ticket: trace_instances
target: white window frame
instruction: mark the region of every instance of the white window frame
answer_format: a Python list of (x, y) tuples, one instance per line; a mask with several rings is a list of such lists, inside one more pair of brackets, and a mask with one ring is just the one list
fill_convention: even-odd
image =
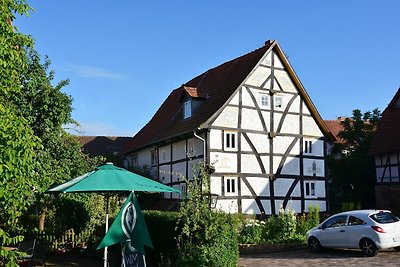
[[(282, 95), (274, 95), (274, 108), (277, 109), (282, 110), (284, 105), (284, 96)], [(278, 101), (276, 100), (279, 99), (280, 99), (280, 106), (277, 106)]]
[(167, 151), (164, 149), (162, 149), (160, 155), (161, 153), (161, 158), (162, 162), (168, 161), (167, 160)]
[(237, 149), (237, 132), (229, 131), (224, 131), (224, 149), (227, 151), (236, 151)]
[(308, 139), (305, 139), (304, 142), (304, 146), (303, 148), (304, 154), (313, 154), (313, 141)]
[(224, 177), (225, 179), (224, 184), (224, 188), (225, 196), (233, 196), (238, 194), (238, 181), (237, 177)]
[(157, 166), (158, 164), (158, 153), (157, 149), (153, 149), (155, 150), (151, 150), (151, 165), (153, 166)]
[(184, 115), (183, 118), (185, 119), (191, 117), (192, 113), (192, 101), (190, 100), (184, 102), (184, 113), (183, 111)]
[(187, 138), (187, 143), (186, 152), (189, 156), (190, 155), (194, 153), (194, 138), (189, 138), (188, 140)]
[(314, 181), (307, 181), (306, 180), (304, 189), (305, 191), (305, 196), (308, 197), (316, 197), (316, 182)]
[(270, 106), (270, 95), (266, 93), (260, 93), (259, 100), (261, 109), (262, 108), (269, 108)]

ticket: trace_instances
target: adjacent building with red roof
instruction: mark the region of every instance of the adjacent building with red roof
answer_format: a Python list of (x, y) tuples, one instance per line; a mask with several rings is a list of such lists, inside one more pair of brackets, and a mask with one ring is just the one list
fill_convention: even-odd
[(84, 152), (91, 156), (105, 156), (103, 157), (111, 156), (115, 156), (120, 155), (122, 150), (124, 146), (132, 137), (102, 136), (78, 136), (79, 141), (82, 146)]
[[(198, 163), (212, 165), (216, 171), (211, 174), (211, 193), (219, 197), (215, 208), (228, 212), (237, 212), (247, 214), (276, 214), (280, 208), (290, 208), (298, 212), (307, 211), (310, 205), (319, 206), (321, 211), (327, 211), (327, 180), (325, 160), (327, 143), (334, 139), (318, 112), (280, 47), (276, 41), (267, 41), (262, 47), (208, 70), (173, 90), (151, 119), (124, 147), (123, 152), (127, 160), (127, 167), (137, 167), (148, 166), (154, 178), (162, 182), (186, 191), (186, 181), (193, 179), (193, 166)], [(165, 198), (180, 198), (181, 196), (168, 193)]]
[(400, 87), (382, 114), (382, 120), (369, 149), (369, 154), (374, 155), (375, 159), (376, 173), (376, 185), (375, 190), (377, 206), (379, 208), (391, 209), (395, 214), (400, 215)]

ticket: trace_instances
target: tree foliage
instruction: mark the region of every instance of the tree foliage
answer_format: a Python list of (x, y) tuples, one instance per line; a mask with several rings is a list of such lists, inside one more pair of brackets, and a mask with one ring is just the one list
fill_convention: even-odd
[(10, 233), (17, 230), (17, 225), (18, 219), (22, 213), (27, 207), (29, 200), (32, 196), (32, 178), (34, 174), (35, 160), (36, 155), (34, 150), (40, 147), (40, 141), (34, 136), (33, 132), (28, 123), (29, 122), (17, 113), (14, 105), (10, 104), (9, 99), (21, 90), (19, 79), (19, 75), (26, 66), (25, 55), (23, 48), (28, 47), (32, 45), (32, 39), (22, 34), (18, 33), (11, 23), (16, 14), (23, 14), (28, 12), (29, 8), (25, 1), (18, 1), (6, 0), (0, 2), (0, 203), (1, 207), (0, 214), (0, 259), (6, 261), (12, 261), (15, 257), (15, 253), (6, 251), (1, 248), (7, 244), (14, 244), (20, 241), (22, 237), (18, 235), (14, 236)]
[(342, 122), (343, 130), (339, 132), (338, 137), (340, 138), (333, 146), (328, 161), (330, 181), (329, 186), (331, 211), (335, 212), (342, 210), (342, 206), (352, 202), (355, 206), (359, 205), (363, 208), (373, 208), (375, 204), (374, 194), (375, 176), (375, 171), (373, 158), (368, 155), (368, 150), (376, 130), (381, 120), (381, 112), (377, 109), (362, 113), (359, 109), (355, 109), (351, 118), (347, 118)]
[[(73, 196), (65, 202), (78, 204), (75, 206), (62, 204), (58, 199), (45, 193), (51, 186), (82, 174), (97, 165), (102, 159), (97, 158), (91, 159), (83, 153), (77, 137), (70, 135), (63, 129), (63, 125), (73, 122), (71, 116), (72, 106), (72, 98), (60, 90), (69, 83), (67, 79), (53, 85), (54, 71), (49, 71), (50, 60), (46, 57), (43, 63), (40, 56), (33, 48), (33, 39), (26, 35), (19, 33), (17, 28), (12, 25), (12, 21), (19, 15), (27, 14), (31, 9), (25, 0), (5, 0), (0, 2), (0, 179), (0, 204), (2, 208), (0, 212), (0, 260), (11, 265), (15, 264), (15, 253), (8, 252), (2, 248), (6, 245), (14, 245), (23, 239), (21, 235), (26, 227), (21, 227), (21, 217), (24, 213), (33, 214), (38, 210), (42, 229), (44, 227), (45, 217), (50, 211), (54, 212), (60, 209), (70, 208), (77, 213), (80, 206), (85, 207), (89, 215), (96, 213), (91, 205), (98, 205), (98, 196)], [(84, 224), (85, 213), (80, 213), (79, 223)], [(56, 216), (51, 224), (56, 225), (66, 224), (57, 222)]]

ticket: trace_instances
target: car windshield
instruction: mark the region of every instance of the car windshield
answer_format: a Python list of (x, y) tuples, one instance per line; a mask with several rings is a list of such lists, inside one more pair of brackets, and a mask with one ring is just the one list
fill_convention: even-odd
[(383, 224), (388, 223), (398, 222), (399, 220), (400, 219), (389, 212), (380, 212), (370, 215), (369, 217), (376, 222)]

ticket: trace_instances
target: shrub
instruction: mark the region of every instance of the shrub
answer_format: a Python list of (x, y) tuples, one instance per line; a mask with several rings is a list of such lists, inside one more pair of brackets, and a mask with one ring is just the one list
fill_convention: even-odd
[(207, 200), (203, 195), (210, 193), (209, 184), (209, 175), (203, 165), (197, 165), (198, 172), (195, 171), (194, 179), (193, 181), (188, 182), (188, 198), (183, 201), (179, 213), (178, 223), (176, 228), (179, 232), (178, 239), (178, 250), (179, 256), (177, 266), (224, 266), (236, 266), (239, 257), (238, 246), (238, 238), (235, 218), (228, 214), (212, 211)]
[(342, 205), (342, 211), (348, 211), (361, 209), (361, 203), (357, 202), (359, 203), (351, 202), (343, 202)]
[(177, 259), (177, 246), (176, 237), (178, 234), (175, 228), (177, 223), (178, 213), (176, 212), (148, 211), (143, 211), (144, 218), (149, 231), (150, 236), (153, 244), (154, 249), (146, 248), (146, 260), (149, 266), (172, 266)]
[(179, 256), (178, 266), (216, 266), (214, 267), (236, 266), (239, 257), (237, 232), (236, 230), (231, 215), (220, 212), (216, 212), (210, 211), (206, 224), (204, 224), (200, 227), (190, 236), (185, 235), (181, 236), (179, 246)]
[(309, 213), (307, 214), (298, 215), (292, 210), (280, 210), (278, 215), (268, 217), (263, 223), (256, 220), (247, 221), (245, 220), (242, 221), (242, 226), (239, 230), (239, 240), (241, 244), (257, 244), (296, 243), (301, 243), (305, 242), (305, 236), (307, 231), (313, 227), (317, 226), (319, 223), (319, 207), (309, 207)]
[(309, 206), (308, 209), (307, 222), (308, 220), (308, 229), (310, 229), (318, 225), (319, 225), (320, 221), (319, 210), (319, 206)]
[(296, 224), (297, 226), (296, 216), (295, 212), (292, 210), (288, 210), (280, 209), (278, 215), (276, 219), (277, 223), (277, 230), (278, 228), (276, 239), (283, 241), (292, 239), (295, 236), (296, 232)]
[(263, 230), (266, 228), (262, 225), (266, 223), (265, 222), (256, 220), (243, 220), (240, 230), (239, 239), (239, 243), (244, 244), (260, 244), (263, 238)]

